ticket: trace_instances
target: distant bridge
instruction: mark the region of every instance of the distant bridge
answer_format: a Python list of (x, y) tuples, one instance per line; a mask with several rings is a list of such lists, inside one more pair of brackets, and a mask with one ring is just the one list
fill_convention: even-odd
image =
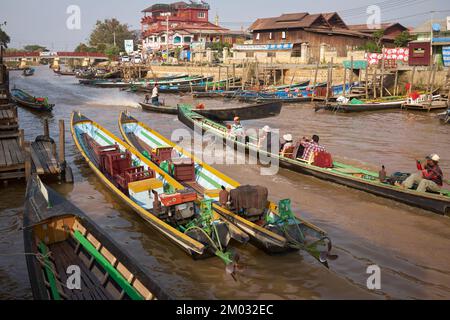
[(5, 62), (19, 62), (21, 65), (28, 64), (38, 63), (42, 60), (49, 60), (54, 66), (58, 65), (60, 61), (66, 61), (70, 60), (79, 62), (83, 65), (88, 65), (97, 62), (110, 60), (105, 54), (93, 52), (65, 52), (61, 51), (53, 52), (32, 52), (18, 51), (16, 52), (4, 52), (3, 58)]

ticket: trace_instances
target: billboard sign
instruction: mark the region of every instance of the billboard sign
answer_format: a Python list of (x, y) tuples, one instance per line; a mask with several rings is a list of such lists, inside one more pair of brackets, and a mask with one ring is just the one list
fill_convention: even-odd
[(127, 53), (127, 54), (131, 54), (134, 50), (134, 41), (132, 40), (124, 40), (124, 44), (125, 50)]

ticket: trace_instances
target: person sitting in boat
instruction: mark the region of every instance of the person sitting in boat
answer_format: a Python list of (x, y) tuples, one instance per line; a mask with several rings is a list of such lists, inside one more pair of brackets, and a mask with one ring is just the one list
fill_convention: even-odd
[(158, 106), (160, 105), (159, 102), (159, 93), (158, 84), (155, 84), (155, 85), (152, 91), (152, 97), (151, 95), (152, 101), (152, 105)]
[(239, 117), (235, 117), (234, 119), (234, 123), (231, 125), (231, 129), (230, 133), (233, 135), (238, 136), (245, 136), (245, 132), (243, 127), (240, 121), (240, 119)]
[[(271, 129), (267, 124), (266, 126), (264, 126), (262, 130), (262, 134), (259, 138), (258, 143), (258, 148), (265, 150), (270, 153), (275, 153), (279, 152), (279, 148), (272, 150), (272, 142), (280, 143), (280, 139), (278, 138), (278, 134)], [(274, 149), (277, 146), (273, 146)]]
[(417, 192), (431, 192), (438, 193), (443, 185), (443, 173), (439, 165), (440, 158), (437, 154), (433, 154), (425, 158), (427, 161), (425, 167), (417, 160), (417, 168), (420, 172), (416, 174), (413, 174), (404, 181), (401, 185), (404, 188), (411, 189), (417, 184)]
[(294, 147), (293, 138), (291, 134), (285, 134), (283, 137), (283, 141), (281, 145), (281, 149), (280, 154), (281, 156), (286, 157), (287, 153), (292, 154), (293, 149)]
[(148, 104), (150, 100), (150, 97), (147, 93), (144, 98), (144, 102), (147, 104)]
[(304, 148), (304, 151), (302, 157), (301, 157), (303, 160), (310, 161), (312, 156), (317, 152), (321, 152), (321, 151), (325, 152), (327, 150), (326, 149), (318, 143), (320, 139), (318, 135), (313, 135), (311, 139), (311, 140), (303, 138), (300, 143)]

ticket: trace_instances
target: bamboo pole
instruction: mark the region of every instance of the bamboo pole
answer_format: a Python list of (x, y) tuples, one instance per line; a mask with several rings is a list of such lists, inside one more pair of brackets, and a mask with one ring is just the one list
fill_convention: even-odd
[(353, 80), (354, 66), (354, 58), (355, 57), (351, 56), (350, 74), (349, 80), (350, 86), (353, 84)]
[(383, 46), (382, 53), (382, 59), (381, 70), (380, 87), (380, 98), (383, 98), (384, 92), (384, 81), (385, 63), (385, 56), (384, 54), (385, 50)]
[(416, 71), (416, 66), (414, 66), (412, 71), (410, 85), (408, 94), (410, 95), (412, 92), (414, 84), (415, 73)]
[(432, 73), (432, 77), (430, 85), (430, 106), (431, 106), (433, 99), (433, 95), (435, 79), (437, 68), (436, 64), (434, 63), (433, 62)]
[(366, 99), (369, 99), (369, 81), (368, 83), (369, 79), (369, 64), (367, 63), (365, 71), (365, 89)]
[(426, 89), (426, 93), (429, 93), (431, 84), (431, 80), (433, 71), (433, 65), (430, 65), (428, 69), (428, 77)]
[(376, 76), (377, 78), (377, 68), (374, 68), (373, 73), (373, 98), (376, 99), (377, 97), (376, 87), (377, 85)]
[(65, 123), (63, 119), (59, 120), (59, 163), (61, 164), (65, 162)]
[(330, 87), (330, 76), (331, 62), (328, 63), (327, 75), (327, 79), (326, 94), (326, 103), (328, 103)]
[(315, 94), (317, 87), (316, 89), (317, 84), (318, 72), (320, 64), (320, 62), (318, 59), (317, 64), (315, 70), (314, 80), (313, 87), (312, 97), (312, 101), (314, 101)]
[(343, 96), (346, 97), (346, 83), (347, 79), (346, 78), (347, 73), (347, 69), (344, 65), (343, 84)]
[(330, 74), (330, 85), (331, 95), (334, 96), (333, 87), (333, 82), (334, 66), (334, 59), (335, 58), (331, 57), (331, 63), (330, 67), (331, 65)]
[(394, 88), (394, 96), (398, 96), (398, 84), (399, 72), (397, 68), (395, 75)]
[(226, 66), (226, 90), (229, 91), (230, 87), (229, 71), (229, 66)]

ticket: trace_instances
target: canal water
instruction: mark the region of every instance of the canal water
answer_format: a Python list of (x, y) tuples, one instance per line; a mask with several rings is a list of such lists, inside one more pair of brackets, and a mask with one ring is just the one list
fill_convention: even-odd
[[(306, 254), (298, 253), (269, 256), (251, 246), (234, 245), (245, 267), (234, 281), (225, 271), (223, 263), (217, 258), (195, 261), (152, 229), (132, 211), (124, 205), (104, 187), (82, 159), (72, 140), (69, 122), (71, 112), (77, 109), (119, 136), (117, 121), (119, 112), (128, 108), (135, 116), (169, 137), (175, 129), (186, 128), (174, 116), (148, 113), (136, 108), (141, 96), (114, 89), (102, 89), (80, 86), (75, 78), (55, 76), (48, 67), (38, 67), (34, 77), (23, 78), (19, 72), (11, 72), (11, 85), (47, 97), (57, 105), (49, 119), (51, 132), (57, 141), (58, 119), (66, 120), (67, 159), (74, 172), (75, 182), (73, 186), (55, 183), (50, 185), (83, 210), (116, 240), (156, 278), (164, 288), (178, 298), (195, 299), (450, 299), (450, 219), (436, 214), (282, 169), (274, 176), (261, 176), (258, 165), (215, 165), (219, 169), (239, 182), (268, 186), (271, 200), (291, 198), (294, 212), (329, 232), (334, 245), (333, 252), (339, 256), (327, 269)], [(440, 125), (434, 114), (396, 111), (353, 115), (314, 112), (313, 106), (305, 105), (285, 105), (279, 117), (245, 122), (243, 126), (259, 128), (267, 124), (298, 137), (319, 134), (322, 142), (335, 158), (376, 170), (384, 163), (389, 172), (415, 170), (415, 159), (436, 152), (442, 157), (442, 168), (448, 180), (450, 176), (450, 126)], [(14, 183), (0, 187), (0, 299), (32, 299), (25, 261), (21, 228), (25, 185)], [(28, 141), (43, 132), (41, 115), (19, 108), (20, 123)], [(367, 267), (377, 265), (381, 270), (381, 290), (367, 290)], [(167, 104), (189, 102), (190, 98), (166, 95)], [(223, 106), (225, 102), (203, 100), (206, 105)]]

